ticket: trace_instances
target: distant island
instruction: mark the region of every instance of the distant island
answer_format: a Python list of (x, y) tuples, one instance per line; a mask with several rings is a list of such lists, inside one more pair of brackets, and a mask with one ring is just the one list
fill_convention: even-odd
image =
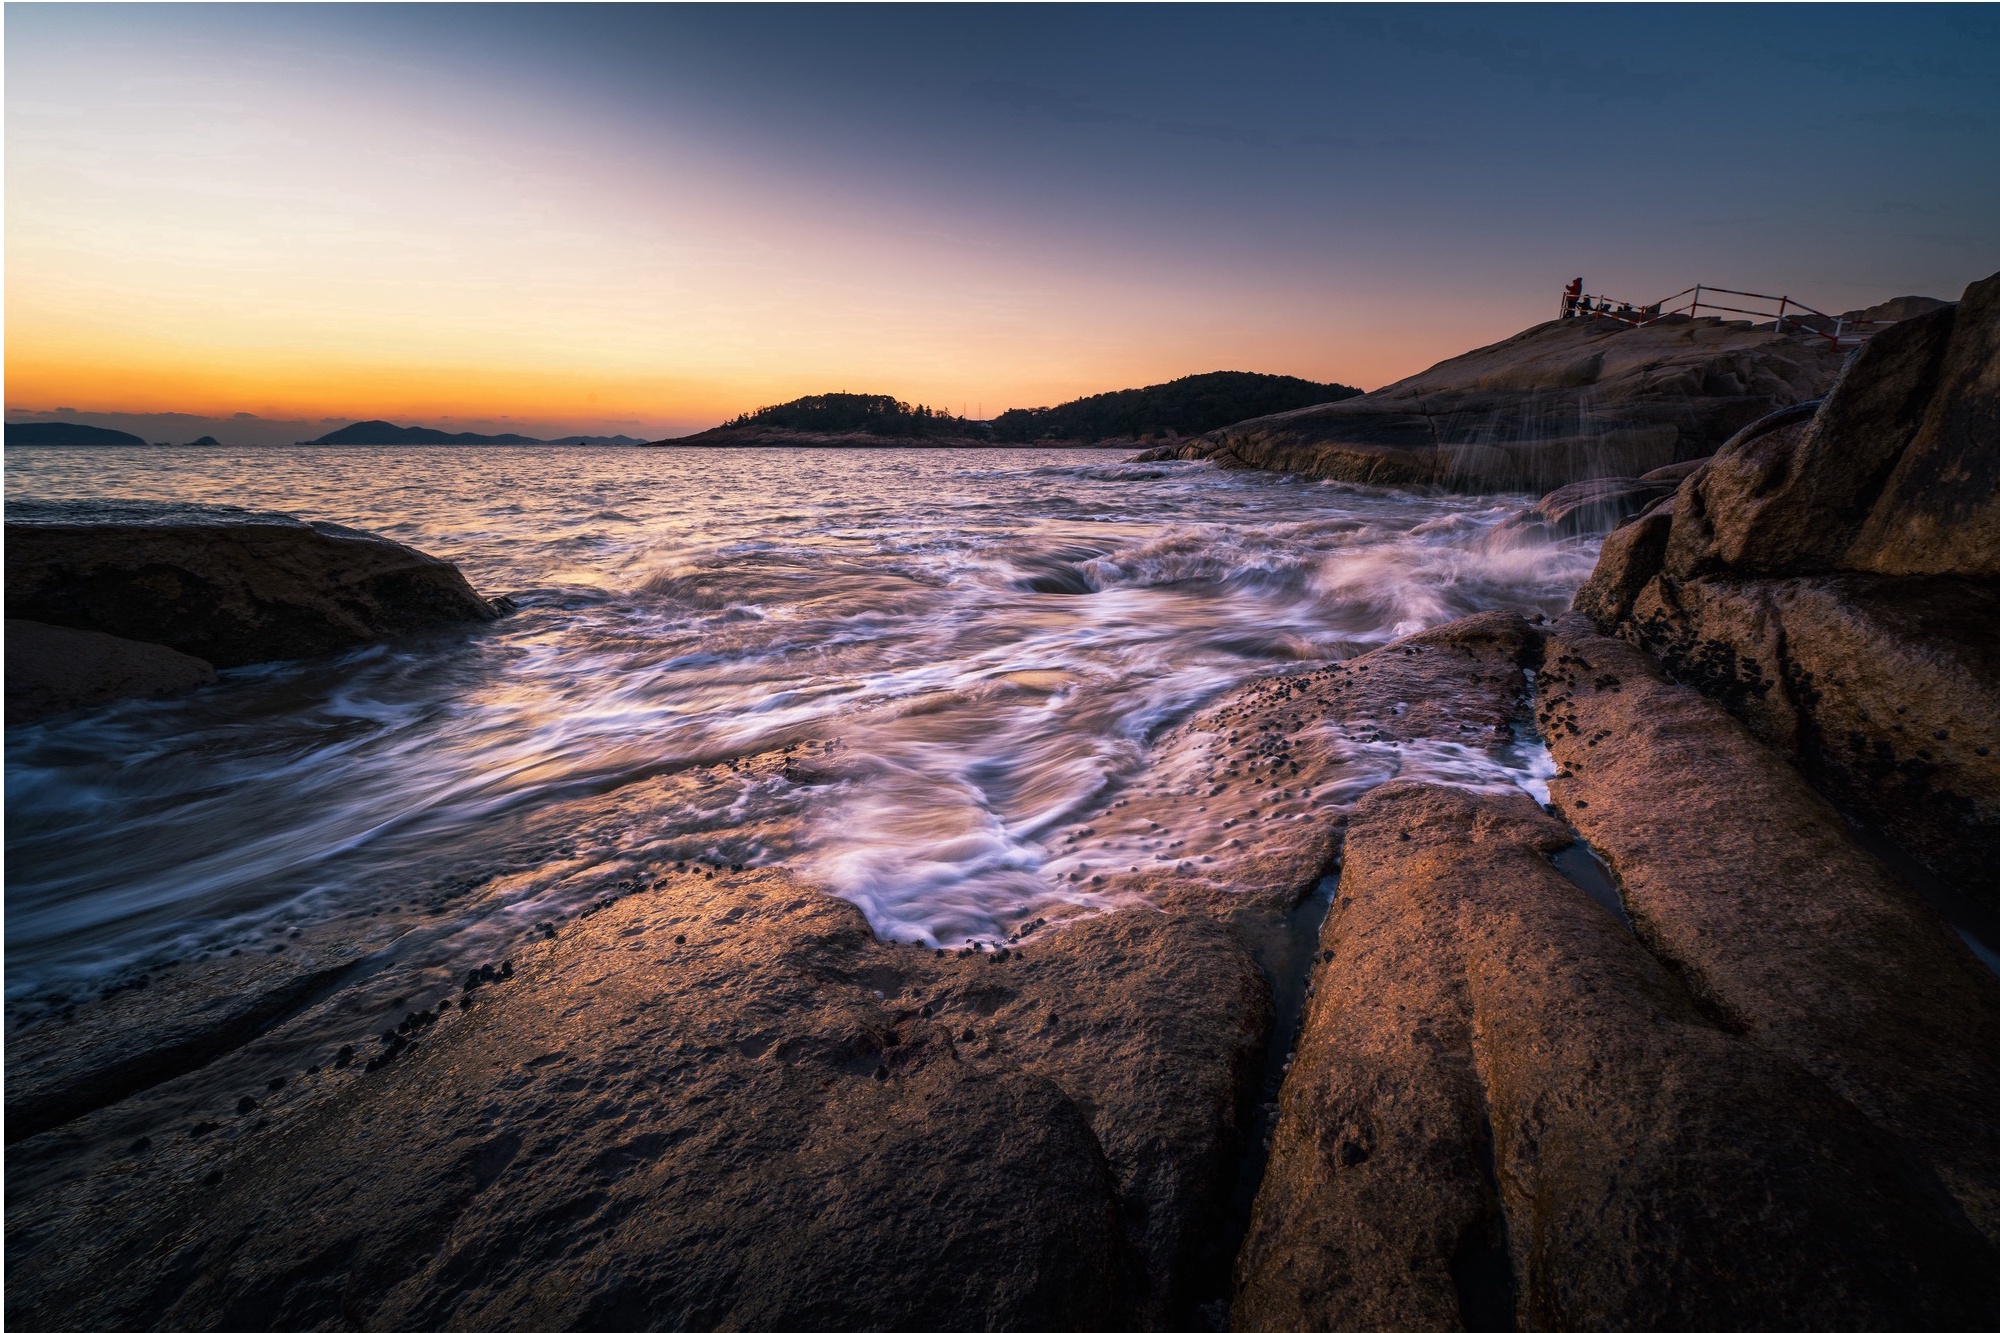
[(1253, 417), (1360, 396), (1361, 389), (1285, 376), (1222, 371), (1184, 377), (1167, 383), (1088, 396), (1053, 407), (1008, 410), (990, 422), (970, 419), (880, 394), (834, 393), (812, 395), (745, 413), (720, 426), (692, 435), (649, 442), (649, 447), (803, 446), (820, 447), (1119, 445), (1197, 435)]
[(647, 447), (714, 447), (785, 446), (805, 447), (984, 446), (992, 443), (987, 424), (919, 405), (913, 406), (889, 395), (837, 392), (807, 396), (745, 413), (720, 426), (693, 435), (648, 442)]
[(1235, 371), (1221, 371), (1189, 376), (1155, 385), (1088, 396), (1053, 407), (1007, 410), (989, 424), (995, 443), (1081, 443), (1122, 442), (1203, 434), (1244, 420), (1360, 396), (1363, 390), (1335, 383), (1319, 383), (1295, 377)]
[(5, 442), (9, 445), (114, 446), (145, 446), (149, 443), (139, 436), (113, 429), (66, 422), (34, 422), (6, 425)]
[(643, 442), (630, 436), (577, 435), (548, 439), (512, 434), (487, 435), (468, 432), (453, 433), (419, 426), (399, 426), (384, 420), (370, 420), (351, 424), (312, 440), (297, 442), (301, 444), (326, 445), (443, 444), (454, 445), (567, 445), (582, 444), (635, 445)]

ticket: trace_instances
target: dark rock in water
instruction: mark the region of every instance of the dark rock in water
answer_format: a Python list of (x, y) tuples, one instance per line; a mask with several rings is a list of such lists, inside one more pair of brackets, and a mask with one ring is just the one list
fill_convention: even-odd
[(1708, 458), (1704, 457), (1671, 464), (1657, 468), (1643, 474), (1639, 480), (1649, 482), (1671, 482), (1676, 485), (1687, 477), (1697, 471), (1708, 462)]
[(139, 436), (113, 429), (68, 422), (30, 422), (5, 425), (5, 442), (9, 445), (121, 446), (144, 446), (147, 442)]
[(5, 698), (8, 723), (25, 723), (74, 709), (129, 697), (163, 698), (214, 681), (216, 672), (209, 663), (166, 647), (95, 632), (67, 629), (26, 620), (6, 621)]
[(2000, 979), (1980, 965), (1960, 940), (1877, 861), (1854, 844), (1841, 820), (1782, 756), (1758, 742), (1744, 725), (1693, 687), (1667, 682), (1647, 654), (1620, 639), (1597, 635), (1582, 616), (1568, 616), (1551, 634), (1540, 682), (1542, 727), (1565, 774), (1549, 782), (1552, 800), (1616, 871), (1638, 937), (1680, 974), (1714, 1020), (1819, 1077), (1929, 1164), (1975, 1225), (2000, 1243), (2000, 1001)]
[(1589, 478), (1631, 476), (1710, 454), (1741, 427), (1777, 409), (1821, 395), (1837, 375), (1843, 357), (1825, 340), (1807, 333), (1781, 333), (1713, 320), (1671, 317), (1641, 329), (1589, 318), (1549, 322), (1363, 396), (1239, 423), (1187, 443), (1138, 455), (1140, 462), (1165, 457), (1209, 459), (1224, 467), (1253, 467), (1383, 485), (1434, 484), (1468, 491), (1541, 490)]
[(2000, 274), (1969, 286), (1962, 299), (1887, 327), (1856, 353), (1814, 414), (1798, 419), (1769, 418), (1742, 432), (1683, 482), (1670, 505), (1608, 538), (1597, 569), (1573, 603), (1599, 626), (1645, 646), (1670, 673), (1721, 700), (1767, 741), (1793, 756), (1822, 792), (1895, 837), (1909, 854), (1959, 888), (2000, 904), (2000, 766), (1993, 763), (1995, 701), (2000, 699), (2000, 492)]
[(1510, 529), (1539, 529), (1554, 537), (1570, 537), (1611, 532), (1658, 501), (1674, 494), (1679, 480), (1609, 477), (1574, 482), (1547, 493), (1531, 508), (1507, 520), (1503, 527)]
[(340, 526), (227, 507), (126, 501), (12, 502), (6, 516), (7, 615), (166, 646), (222, 667), (334, 651), (440, 623), (490, 621), (499, 613), (449, 564), (387, 539)]
[(1713, 1022), (1678, 978), (1547, 860), (1572, 834), (1525, 799), (1398, 781), (1364, 796), (1350, 821), (1340, 903), (1321, 930), (1331, 961), (1322, 969), (1284, 1094), (1272, 1157), (1240, 1263), (1235, 1329), (1732, 1328), (1921, 1328), (1989, 1322), (2000, 1315), (1992, 1252), (1907, 1147), (1794, 1063)]

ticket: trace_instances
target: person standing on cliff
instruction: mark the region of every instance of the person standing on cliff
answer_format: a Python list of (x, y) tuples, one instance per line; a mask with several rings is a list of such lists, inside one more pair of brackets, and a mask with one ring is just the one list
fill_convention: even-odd
[(1575, 278), (1564, 288), (1561, 311), (1561, 318), (1566, 319), (1576, 317), (1583, 281), (1580, 276)]

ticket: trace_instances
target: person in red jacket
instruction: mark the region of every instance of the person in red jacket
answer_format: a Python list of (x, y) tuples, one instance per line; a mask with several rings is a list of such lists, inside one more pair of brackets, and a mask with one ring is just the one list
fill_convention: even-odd
[(1561, 312), (1561, 318), (1567, 319), (1577, 316), (1583, 280), (1577, 276), (1564, 289)]

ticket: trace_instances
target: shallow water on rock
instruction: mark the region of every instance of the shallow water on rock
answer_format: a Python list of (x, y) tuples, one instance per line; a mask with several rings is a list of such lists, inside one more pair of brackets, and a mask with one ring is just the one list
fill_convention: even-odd
[[(1427, 496), (1182, 463), (1132, 465), (1105, 451), (742, 451), (449, 449), (141, 450), (9, 448), (8, 497), (113, 496), (242, 504), (375, 530), (457, 563), (481, 592), (513, 595), (522, 609), (502, 621), (314, 660), (229, 670), (219, 685), (180, 700), (127, 703), (12, 730), (7, 735), (7, 994), (75, 991), (152, 960), (248, 944), (328, 917), (372, 910), (457, 875), (471, 886), (431, 928), (470, 958), (577, 904), (550, 901), (535, 875), (488, 878), (493, 854), (554, 803), (697, 766), (721, 764), (724, 781), (650, 816), (649, 845), (734, 865), (790, 861), (863, 908), (880, 934), (938, 945), (1001, 937), (1033, 915), (1107, 906), (1059, 871), (1052, 834), (1146, 778), (1149, 738), (1247, 677), (1345, 657), (1484, 608), (1559, 612), (1595, 561), (1594, 543), (1553, 544), (1494, 532), (1528, 497)], [(812, 773), (728, 763), (795, 743), (811, 743)], [(1525, 751), (1485, 777), (1534, 784), (1538, 761)], [(1494, 761), (1448, 746), (1440, 775)]]

